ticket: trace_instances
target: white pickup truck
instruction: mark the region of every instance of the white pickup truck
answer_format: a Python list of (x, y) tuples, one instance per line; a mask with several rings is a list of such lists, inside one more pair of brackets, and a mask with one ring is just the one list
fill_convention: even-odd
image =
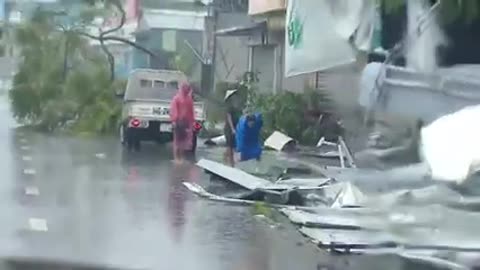
[[(129, 150), (140, 150), (141, 141), (155, 141), (159, 143), (166, 143), (172, 141), (172, 126), (169, 115), (170, 103), (177, 91), (179, 83), (188, 79), (181, 71), (163, 70), (138, 69), (133, 71), (129, 77), (126, 89), (123, 98), (122, 120), (119, 130), (119, 135), (121, 143)], [(205, 117), (204, 102), (194, 102), (195, 117), (195, 121), (192, 152), (196, 150), (197, 135), (202, 127)]]

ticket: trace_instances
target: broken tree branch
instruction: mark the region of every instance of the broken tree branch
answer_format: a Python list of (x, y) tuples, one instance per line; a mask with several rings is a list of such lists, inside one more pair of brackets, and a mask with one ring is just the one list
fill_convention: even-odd
[(155, 58), (160, 58), (157, 54), (152, 51), (133, 41), (128, 40), (128, 39), (116, 36), (106, 36), (102, 38), (99, 36), (95, 36), (87, 33), (81, 32), (77, 32), (78, 34), (89, 38), (95, 40), (99, 41), (103, 40), (104, 42), (107, 41), (115, 41), (123, 43), (135, 48)]
[(103, 51), (107, 57), (107, 60), (109, 64), (110, 77), (110, 81), (114, 81), (115, 77), (115, 59), (113, 55), (106, 46), (103, 38), (100, 38), (99, 41), (100, 41), (100, 45)]
[(117, 11), (119, 11), (121, 15), (120, 22), (114, 27), (108, 30), (104, 31), (100, 31), (99, 39), (101, 48), (106, 55), (110, 70), (110, 80), (114, 82), (115, 76), (115, 59), (113, 55), (105, 44), (105, 36), (106, 36), (119, 30), (123, 27), (126, 21), (126, 15), (125, 11), (122, 6), (121, 2), (118, 0), (112, 0), (112, 4), (116, 7)]
[[(78, 29), (76, 30), (67, 30), (64, 26), (60, 25), (58, 27), (64, 32), (70, 31), (75, 33), (86, 38), (98, 41), (103, 51), (106, 55), (109, 63), (111, 75), (111, 80), (114, 81), (115, 62), (115, 58), (108, 48), (106, 41), (114, 41), (122, 43), (130, 46), (156, 59), (161, 58), (156, 53), (149, 49), (135, 42), (123, 37), (112, 35), (123, 27), (126, 22), (126, 13), (124, 9), (120, 0), (110, 0), (111, 3), (116, 9), (120, 14), (120, 22), (114, 27), (110, 29), (103, 31), (101, 29), (99, 35), (94, 35)], [(197, 57), (200, 55), (196, 55)]]
[(100, 36), (105, 36), (115, 32), (119, 30), (123, 27), (126, 22), (126, 13), (122, 5), (119, 0), (112, 0), (112, 3), (115, 7), (120, 13), (121, 17), (120, 16), (120, 21), (116, 26), (111, 29), (104, 31), (103, 30), (100, 34)]

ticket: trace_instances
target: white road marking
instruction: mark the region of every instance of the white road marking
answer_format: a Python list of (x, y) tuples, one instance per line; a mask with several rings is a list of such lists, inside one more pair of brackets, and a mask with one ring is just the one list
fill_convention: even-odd
[(38, 196), (40, 193), (38, 188), (34, 186), (27, 186), (25, 189), (25, 194), (28, 195), (34, 196)]
[(22, 156), (22, 160), (25, 161), (32, 161), (32, 157), (30, 156)]
[(21, 149), (24, 150), (30, 150), (30, 146), (21, 146)]
[(47, 222), (45, 219), (35, 218), (29, 218), (29, 224), (30, 230), (37, 231), (41, 231), (45, 232), (48, 231)]
[(36, 170), (35, 169), (27, 168), (29, 169), (25, 169), (24, 168), (23, 173), (29, 175), (34, 175), (36, 174)]
[(23, 138), (21, 138), (20, 141), (22, 143), (27, 143), (28, 142), (27, 139)]

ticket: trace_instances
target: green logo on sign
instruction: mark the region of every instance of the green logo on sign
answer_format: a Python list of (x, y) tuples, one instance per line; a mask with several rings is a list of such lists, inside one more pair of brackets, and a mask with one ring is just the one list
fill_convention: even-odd
[(296, 12), (292, 10), (292, 14), (289, 19), (287, 28), (288, 42), (290, 46), (294, 48), (298, 48), (302, 41), (303, 35), (303, 24), (300, 19)]

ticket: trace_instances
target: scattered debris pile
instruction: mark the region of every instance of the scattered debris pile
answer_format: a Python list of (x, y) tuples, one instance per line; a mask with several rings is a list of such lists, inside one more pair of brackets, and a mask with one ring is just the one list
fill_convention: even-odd
[[(259, 201), (278, 210), (297, 226), (300, 233), (316, 244), (319, 248), (338, 253), (393, 254), (414, 260), (420, 260), (446, 269), (470, 269), (480, 261), (480, 238), (477, 233), (477, 226), (480, 222), (480, 213), (473, 211), (480, 208), (480, 197), (466, 196), (442, 181), (433, 181), (429, 176), (428, 169), (421, 164), (384, 171), (362, 169), (356, 168), (346, 146), (341, 138), (338, 144), (320, 142), (320, 146), (327, 146), (337, 150), (336, 154), (338, 166), (313, 165), (296, 155), (292, 156), (291, 151), (297, 154), (305, 151), (294, 143), (294, 140), (282, 134), (274, 134), (264, 143), (269, 147), (282, 152), (289, 161), (290, 167), (285, 169), (276, 179), (264, 179), (213, 161), (202, 159), (196, 164), (209, 173), (240, 187), (245, 191), (234, 195), (214, 194), (194, 183), (184, 183), (189, 190), (206, 199), (241, 205), (254, 205)], [(284, 153), (286, 145), (290, 145), (290, 151)]]

